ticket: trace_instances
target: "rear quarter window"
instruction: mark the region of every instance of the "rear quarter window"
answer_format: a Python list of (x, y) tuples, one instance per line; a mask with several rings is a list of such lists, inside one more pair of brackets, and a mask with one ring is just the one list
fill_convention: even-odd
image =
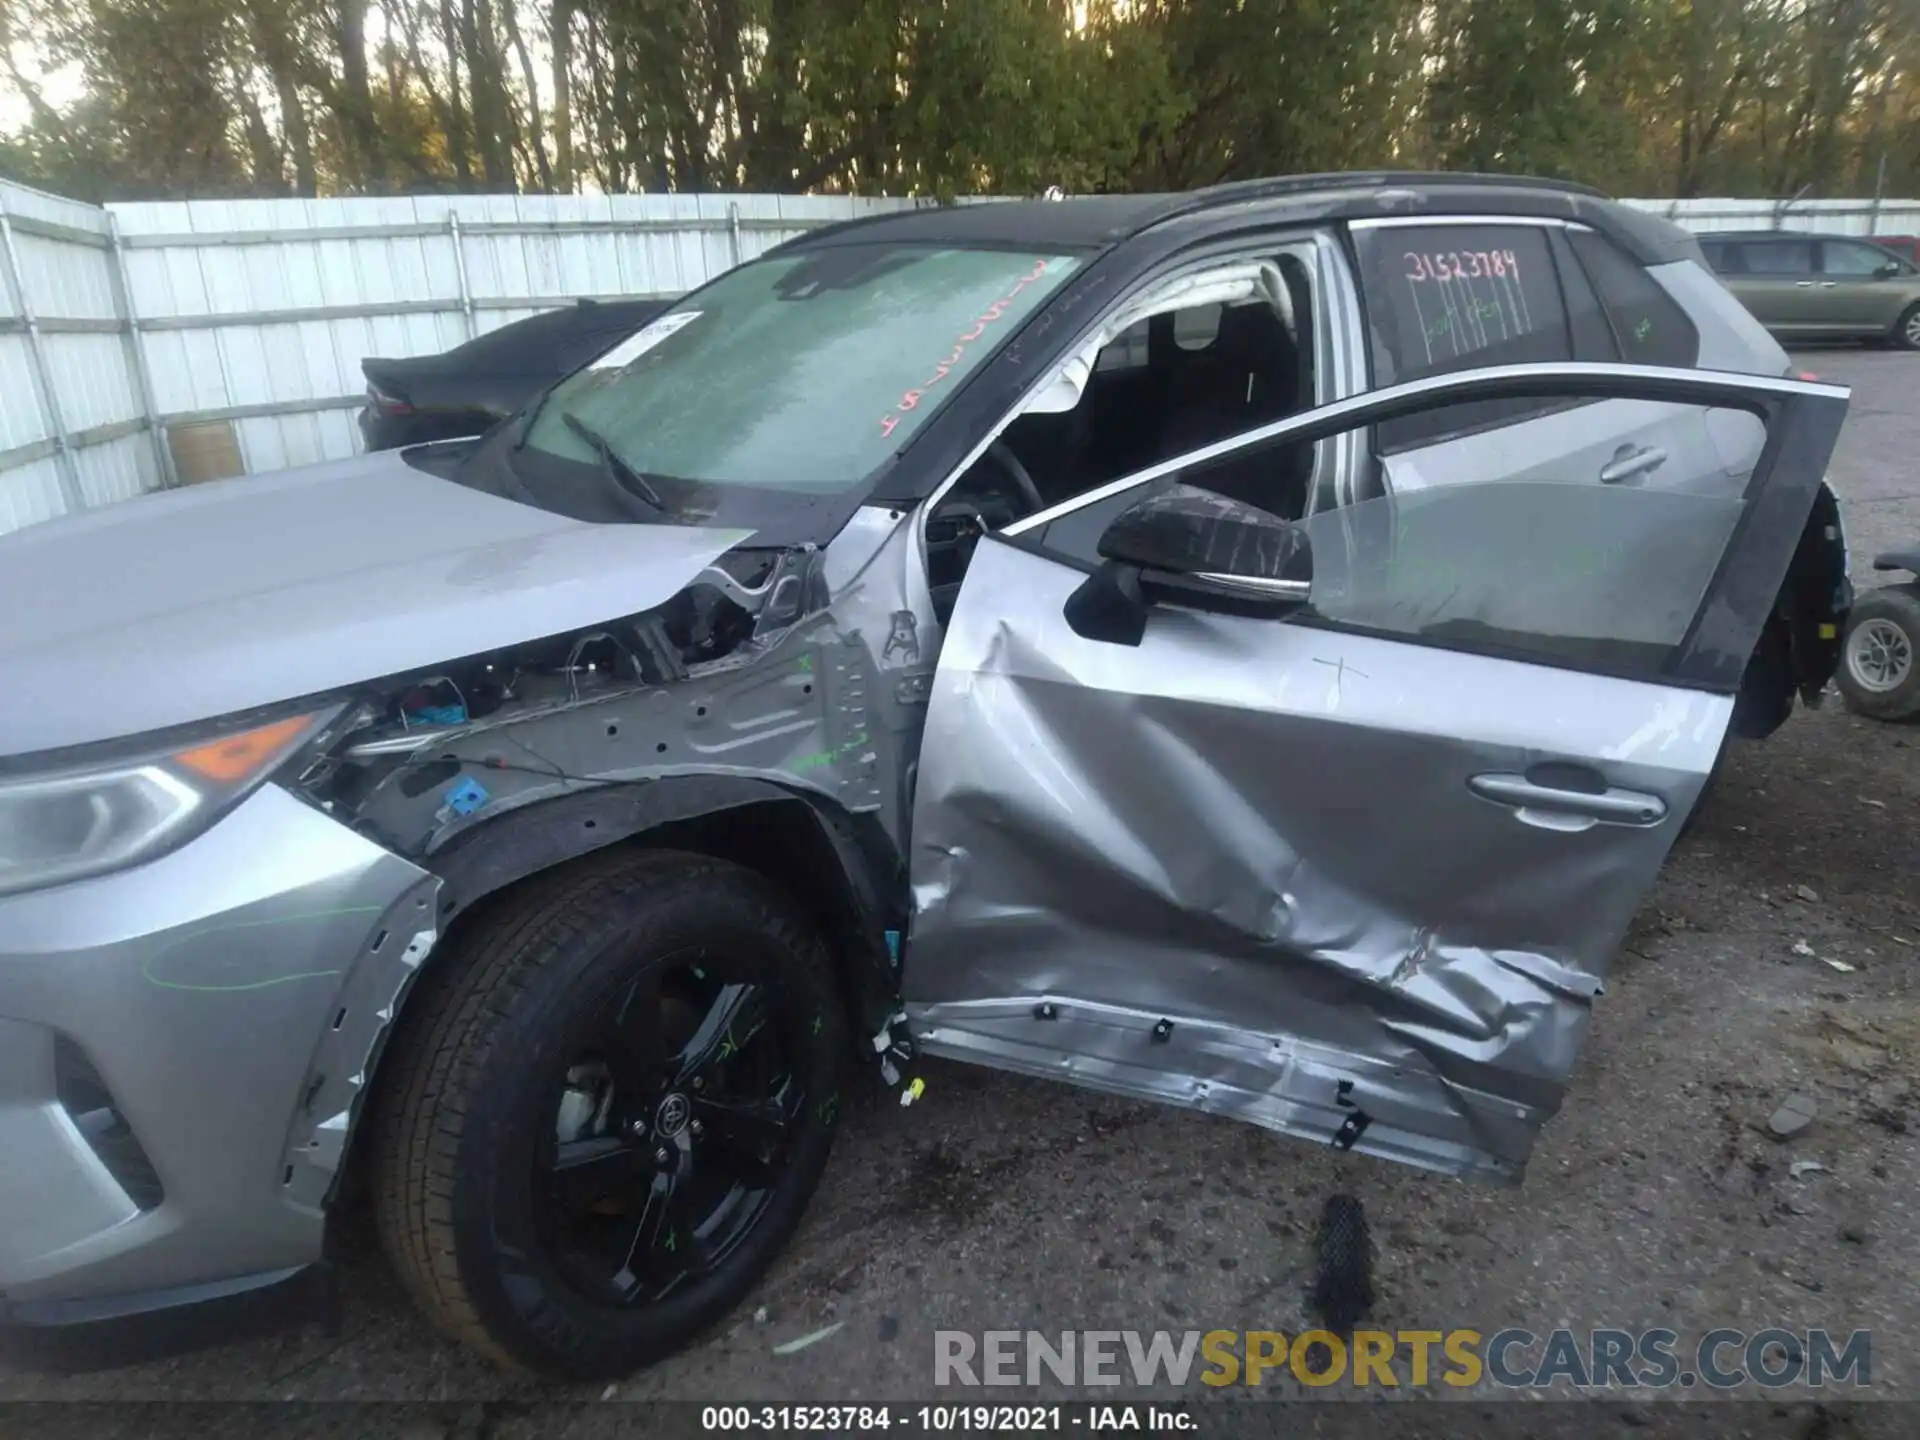
[[(1440, 225), (1370, 229), (1356, 233), (1356, 245), (1367, 306), (1376, 385), (1384, 386), (1457, 371), (1510, 364), (1571, 361), (1574, 357), (1569, 319), (1546, 230), (1536, 226), (1485, 225)], [(1375, 433), (1379, 451), (1388, 454), (1495, 425), (1508, 424), (1557, 407), (1557, 402), (1500, 400), (1457, 405), (1381, 424)]]
[(1696, 364), (1699, 352), (1699, 333), (1688, 315), (1648, 272), (1599, 234), (1571, 229), (1568, 233), (1569, 244), (1595, 290), (1617, 341), (1620, 355), (1625, 363), (1686, 368)]

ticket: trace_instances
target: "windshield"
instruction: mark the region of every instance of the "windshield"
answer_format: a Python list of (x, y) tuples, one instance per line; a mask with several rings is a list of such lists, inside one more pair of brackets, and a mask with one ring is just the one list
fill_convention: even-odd
[(714, 487), (747, 486), (817, 495), (851, 488), (902, 447), (928, 416), (1062, 284), (1078, 263), (1070, 256), (873, 244), (838, 246), (745, 264), (687, 299), (554, 388), (525, 433), (526, 449), (587, 466), (612, 467), (631, 489), (634, 476), (673, 499), (674, 481)]

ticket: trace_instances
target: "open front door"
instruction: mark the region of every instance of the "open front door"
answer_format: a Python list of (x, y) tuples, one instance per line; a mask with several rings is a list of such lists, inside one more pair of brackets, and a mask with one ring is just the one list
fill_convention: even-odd
[[(908, 1011), (925, 1051), (1237, 1116), (1279, 1131), (1456, 1173), (1517, 1180), (1539, 1129), (1558, 1106), (1606, 969), (1718, 755), (1743, 667), (1782, 582), (1847, 407), (1845, 390), (1791, 381), (1634, 367), (1552, 365), (1465, 372), (1345, 400), (1117, 482), (983, 540), (966, 576), (938, 665), (920, 767), (911, 841), (915, 910), (903, 972)], [(1434, 407), (1535, 393), (1640, 399), (1755, 415), (1768, 433), (1748, 473), (1704, 489), (1605, 486), (1589, 474), (1504, 476), (1497, 444), (1480, 479), (1315, 514), (1297, 527), (1311, 545), (1312, 586), (1216, 574), (1184, 587), (1149, 569), (1138, 643), (1078, 633), (1067, 604), (1098, 568), (1071, 513), (1115, 495), (1205, 486), (1211, 461), (1288, 447)]]

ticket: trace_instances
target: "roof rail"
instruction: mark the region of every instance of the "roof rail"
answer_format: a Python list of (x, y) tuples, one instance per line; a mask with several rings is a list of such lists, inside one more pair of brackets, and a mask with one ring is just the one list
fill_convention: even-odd
[(1257, 196), (1336, 188), (1408, 186), (1431, 187), (1487, 187), (1545, 189), (1604, 199), (1612, 198), (1602, 190), (1577, 182), (1534, 176), (1472, 172), (1379, 170), (1274, 176), (1227, 183), (1192, 192), (1199, 197), (1241, 193)]

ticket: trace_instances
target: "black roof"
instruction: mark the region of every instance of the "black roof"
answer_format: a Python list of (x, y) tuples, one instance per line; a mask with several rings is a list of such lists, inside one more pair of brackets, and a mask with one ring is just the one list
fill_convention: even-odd
[(1674, 257), (1675, 247), (1691, 245), (1684, 231), (1659, 217), (1622, 206), (1589, 186), (1524, 176), (1442, 172), (1374, 171), (1271, 177), (1177, 193), (1102, 195), (1063, 199), (971, 202), (898, 211), (821, 227), (776, 248), (778, 252), (870, 242), (1104, 249), (1183, 217), (1199, 220), (1229, 208), (1257, 206), (1263, 221), (1433, 212), (1529, 213), (1594, 220), (1626, 242), (1647, 261)]
[(1701, 241), (1782, 239), (1789, 240), (1802, 239), (1845, 240), (1876, 244), (1883, 240), (1903, 237), (1851, 234), (1840, 232), (1766, 228), (1745, 230), (1720, 230), (1699, 233)]

